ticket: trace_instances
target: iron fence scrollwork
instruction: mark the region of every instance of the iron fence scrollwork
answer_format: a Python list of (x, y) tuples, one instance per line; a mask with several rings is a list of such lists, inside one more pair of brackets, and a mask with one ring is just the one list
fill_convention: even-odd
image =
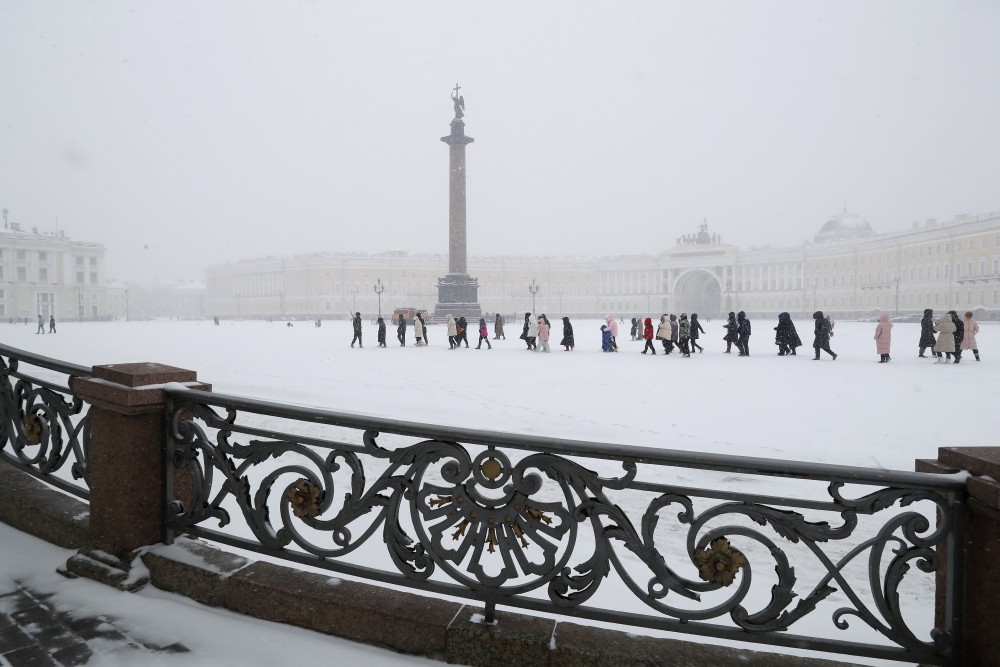
[(24, 363), (68, 378), (89, 376), (92, 369), (0, 345), (0, 457), (46, 482), (82, 499), (89, 499), (89, 472), (90, 422), (86, 404), (67, 387), (53, 380), (26, 373), (19, 367)]
[[(961, 484), (941, 476), (801, 464), (794, 475), (778, 472), (782, 462), (622, 447), (409, 424), (172, 388), (172, 470), (187, 477), (184, 493), (168, 495), (171, 530), (366, 578), (482, 601), (490, 614), (497, 604), (722, 638), (935, 664), (955, 664), (954, 619), (920, 637), (912, 627), (904, 597), (909, 572), (933, 573), (943, 566), (938, 550), (956, 541)], [(779, 474), (825, 485), (826, 497), (801, 499), (672, 484), (670, 470), (684, 467), (760, 475)], [(832, 635), (860, 622), (884, 638), (881, 643), (788, 633), (822, 606), (829, 611)], [(255, 425), (253, 416), (347, 429), (355, 438), (323, 438)], [(613, 574), (632, 596), (624, 609), (591, 604)], [(792, 545), (811, 556), (815, 581), (803, 588), (791, 557)], [(381, 549), (384, 558), (347, 558), (362, 549)], [(380, 443), (386, 433), (408, 442), (392, 447)], [(755, 577), (771, 583), (769, 592), (754, 591)], [(227, 530), (237, 512), (246, 532)], [(640, 469), (655, 469), (651, 480), (639, 474)]]

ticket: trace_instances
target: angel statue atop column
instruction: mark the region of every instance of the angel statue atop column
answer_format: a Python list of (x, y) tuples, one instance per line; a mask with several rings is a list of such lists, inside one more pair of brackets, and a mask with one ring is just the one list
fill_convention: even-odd
[(455, 119), (461, 119), (464, 115), (464, 107), (465, 109), (464, 96), (459, 95), (460, 86), (457, 83), (456, 86), (451, 97), (454, 105)]

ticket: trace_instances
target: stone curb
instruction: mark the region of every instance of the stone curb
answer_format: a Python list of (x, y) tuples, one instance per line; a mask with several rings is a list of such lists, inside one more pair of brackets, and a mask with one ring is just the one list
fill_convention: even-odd
[(27, 533), (63, 548), (80, 549), (87, 544), (89, 537), (89, 506), (76, 498), (57, 491), (6, 461), (0, 461), (0, 521)]

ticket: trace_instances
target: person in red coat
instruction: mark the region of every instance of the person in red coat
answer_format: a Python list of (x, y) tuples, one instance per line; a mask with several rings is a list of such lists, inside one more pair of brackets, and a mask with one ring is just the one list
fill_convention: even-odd
[(880, 318), (875, 330), (875, 338), (877, 349), (877, 353), (881, 355), (879, 363), (886, 363), (890, 360), (891, 330), (893, 326), (887, 314), (883, 314)]
[(647, 350), (652, 352), (653, 355), (657, 354), (653, 345), (654, 330), (652, 325), (651, 318), (646, 317), (644, 321), (643, 336), (645, 340), (645, 346), (641, 354), (646, 354)]

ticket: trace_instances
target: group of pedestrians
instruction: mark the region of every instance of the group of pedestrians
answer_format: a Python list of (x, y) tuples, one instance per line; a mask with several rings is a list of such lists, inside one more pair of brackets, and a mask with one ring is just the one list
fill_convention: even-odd
[[(35, 334), (45, 334), (45, 321), (42, 315), (40, 313), (38, 316), (38, 326)], [(50, 315), (48, 322), (49, 328), (48, 333), (52, 334), (56, 333), (56, 326), (54, 316)], [(27, 318), (25, 321), (27, 322)]]
[[(960, 363), (963, 350), (971, 350), (976, 360), (981, 360), (976, 337), (980, 327), (969, 311), (961, 319), (955, 309), (934, 320), (932, 309), (925, 309), (921, 324), (918, 357), (926, 358), (925, 352), (930, 348), (937, 363)], [(631, 340), (646, 342), (641, 354), (657, 354), (654, 341), (660, 341), (663, 355), (669, 355), (676, 349), (682, 357), (690, 357), (692, 353), (705, 351), (698, 341), (706, 332), (696, 314), (662, 314), (655, 330), (651, 317), (631, 319)], [(738, 356), (745, 357), (750, 355), (751, 321), (744, 311), (730, 312), (723, 326), (727, 355), (736, 346)], [(549, 353), (552, 324), (546, 315), (525, 312), (521, 336), (528, 351)], [(781, 312), (774, 330), (778, 356), (795, 356), (803, 343), (788, 312)], [(814, 326), (813, 337), (814, 360), (820, 360), (823, 351), (834, 361), (838, 356), (831, 348), (835, 322), (820, 310), (813, 313)], [(887, 315), (882, 315), (876, 325), (874, 337), (879, 363), (891, 362), (892, 323)], [(449, 314), (446, 318), (449, 349), (469, 348), (468, 323), (464, 316), (456, 318)], [(618, 352), (618, 321), (609, 314), (601, 328), (601, 347), (604, 352)], [(422, 314), (417, 313), (411, 321), (417, 346), (427, 346), (427, 326)], [(568, 315), (562, 318), (562, 337), (559, 344), (568, 352), (575, 348), (575, 338), (572, 324)], [(484, 344), (492, 350), (486, 317), (479, 318), (477, 350)], [(351, 315), (354, 334), (351, 344), (362, 347), (362, 327), (360, 311)], [(397, 336), (400, 346), (406, 346), (407, 319), (401, 313), (398, 317)], [(493, 340), (505, 340), (504, 319), (499, 313), (495, 315)], [(378, 347), (385, 347), (386, 325), (383, 317), (378, 317)], [(44, 332), (43, 321), (39, 316), (39, 331)], [(54, 333), (54, 318), (49, 326)]]
[[(963, 350), (971, 350), (976, 361), (981, 361), (976, 336), (979, 332), (979, 326), (970, 311), (964, 312), (964, 318), (960, 318), (955, 310), (948, 311), (935, 321), (932, 309), (925, 309), (921, 323), (921, 335), (919, 343), (919, 356), (926, 359), (925, 350), (930, 347), (935, 357), (935, 363), (960, 363)], [(938, 335), (935, 340), (935, 331)]]

